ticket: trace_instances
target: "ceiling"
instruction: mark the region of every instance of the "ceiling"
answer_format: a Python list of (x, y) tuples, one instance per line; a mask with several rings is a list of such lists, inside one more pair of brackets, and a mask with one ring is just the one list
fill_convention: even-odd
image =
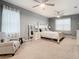
[[(70, 15), (75, 14), (79, 14), (79, 0), (51, 0), (47, 1), (50, 3), (54, 3), (56, 5), (54, 6), (45, 6), (45, 9), (39, 8), (41, 7), (31, 8), (34, 6), (38, 4), (40, 4), (32, 0), (3, 0), (5, 1), (13, 4), (23, 8), (31, 11), (39, 14), (47, 17), (55, 17), (56, 15), (56, 9), (58, 11), (65, 10), (63, 12), (64, 14), (62, 15)], [(77, 6), (77, 8), (73, 8), (76, 6)]]

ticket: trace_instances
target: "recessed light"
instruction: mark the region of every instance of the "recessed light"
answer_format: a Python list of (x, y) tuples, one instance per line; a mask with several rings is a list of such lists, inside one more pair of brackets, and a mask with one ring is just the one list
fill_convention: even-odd
[(79, 8), (76, 6), (74, 6), (74, 8)]

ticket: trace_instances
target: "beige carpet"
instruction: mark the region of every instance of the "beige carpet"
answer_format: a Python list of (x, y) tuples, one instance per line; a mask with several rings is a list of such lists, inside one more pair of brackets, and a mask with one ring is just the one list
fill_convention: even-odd
[(16, 53), (14, 56), (7, 55), (5, 56), (0, 56), (0, 59), (79, 59), (78, 57), (79, 53), (78, 55), (79, 50), (78, 46), (79, 48), (79, 46), (75, 44), (76, 42), (77, 41), (73, 38), (68, 37), (68, 38), (63, 39), (60, 44), (57, 44), (55, 41), (51, 40), (47, 40), (43, 39), (30, 41), (29, 42), (25, 42)]

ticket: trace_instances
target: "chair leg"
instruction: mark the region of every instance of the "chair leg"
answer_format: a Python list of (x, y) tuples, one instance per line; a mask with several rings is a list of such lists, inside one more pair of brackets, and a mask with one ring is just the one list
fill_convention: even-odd
[(58, 38), (57, 43), (59, 44), (60, 43)]
[(13, 57), (15, 54), (12, 54)]

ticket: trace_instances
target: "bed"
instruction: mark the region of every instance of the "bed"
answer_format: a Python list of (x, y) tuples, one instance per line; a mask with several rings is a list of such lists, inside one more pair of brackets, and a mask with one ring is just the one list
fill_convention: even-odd
[(60, 41), (63, 37), (64, 39), (64, 35), (63, 32), (51, 31), (48, 29), (52, 28), (47, 24), (40, 24), (38, 27), (40, 33), (40, 37), (52, 39), (56, 39), (58, 44), (59, 42), (60, 44)]
[(64, 38), (64, 34), (61, 32), (57, 32), (53, 31), (55, 32), (51, 31), (44, 31), (40, 32), (41, 37), (54, 39), (57, 39), (57, 43), (61, 42), (60, 41), (60, 39)]

